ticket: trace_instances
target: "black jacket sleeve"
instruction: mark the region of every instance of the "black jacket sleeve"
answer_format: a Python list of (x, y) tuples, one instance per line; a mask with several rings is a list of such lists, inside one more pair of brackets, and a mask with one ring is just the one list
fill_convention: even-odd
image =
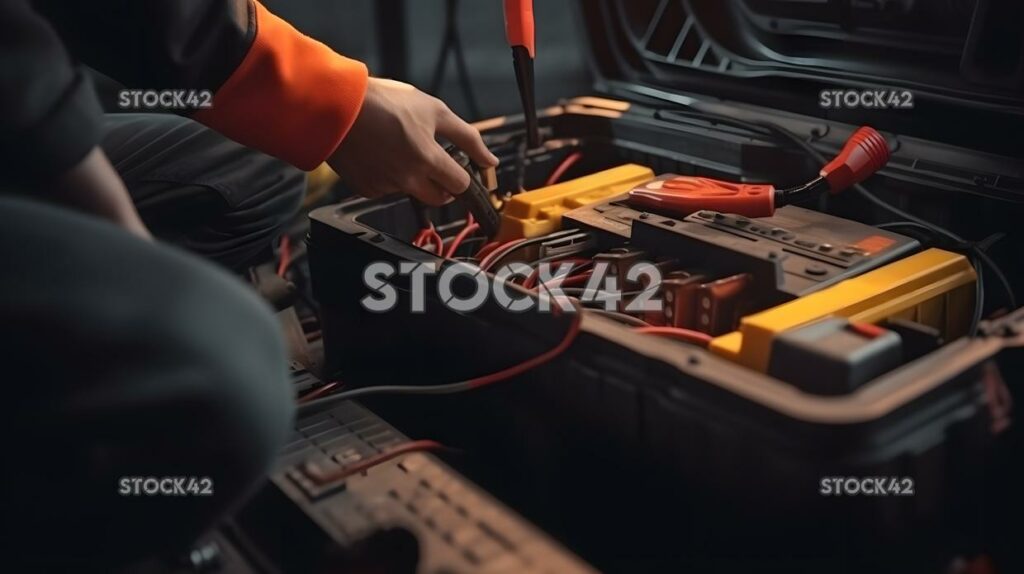
[(82, 159), (100, 140), (101, 110), (93, 89), (77, 63), (83, 62), (131, 87), (154, 89), (204, 89), (216, 92), (243, 60), (255, 36), (254, 8), (249, 0), (36, 0), (0, 0), (0, 178), (7, 182), (44, 178), (62, 173)]
[(100, 107), (88, 78), (72, 62), (54, 29), (25, 0), (0, 0), (0, 175), (5, 183), (18, 182), (62, 173), (82, 159), (100, 139)]
[(252, 44), (256, 32), (254, 8), (250, 0), (35, 0), (36, 8), (49, 20), (71, 52), (77, 59), (129, 87), (149, 89), (187, 89), (216, 91), (236, 69)]

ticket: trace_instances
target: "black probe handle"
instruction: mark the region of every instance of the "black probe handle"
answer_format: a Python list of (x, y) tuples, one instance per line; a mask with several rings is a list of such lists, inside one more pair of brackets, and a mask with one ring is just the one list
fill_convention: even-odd
[(451, 156), (459, 165), (465, 169), (470, 176), (470, 184), (463, 194), (459, 196), (473, 216), (486, 236), (491, 237), (496, 235), (500, 226), (500, 216), (491, 201), (490, 192), (483, 184), (480, 178), (475, 165), (465, 152), (449, 145), (447, 150)]
[(530, 149), (537, 149), (542, 143), (537, 112), (535, 93), (534, 60), (525, 46), (513, 46), (513, 62), (522, 105), (524, 112), (524, 120), (526, 132), (527, 144)]

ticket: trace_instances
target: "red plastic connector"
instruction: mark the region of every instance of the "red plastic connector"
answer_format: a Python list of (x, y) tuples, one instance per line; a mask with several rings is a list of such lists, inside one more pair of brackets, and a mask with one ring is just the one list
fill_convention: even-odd
[(869, 126), (862, 126), (851, 136), (839, 154), (820, 171), (819, 175), (827, 180), (831, 193), (838, 193), (863, 180), (876, 172), (888, 162), (890, 154), (886, 140), (879, 132)]
[(678, 176), (669, 179), (657, 180), (629, 192), (629, 203), (635, 207), (644, 208), (659, 212), (676, 214), (685, 216), (700, 210), (708, 210), (736, 214), (748, 217), (766, 217), (772, 215), (774, 211), (775, 187), (769, 184), (741, 184), (700, 177)]

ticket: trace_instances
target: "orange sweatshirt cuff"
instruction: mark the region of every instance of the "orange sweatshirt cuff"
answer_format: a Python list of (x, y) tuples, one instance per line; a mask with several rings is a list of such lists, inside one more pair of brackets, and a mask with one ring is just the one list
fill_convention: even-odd
[(214, 95), (212, 107), (195, 113), (194, 119), (245, 145), (282, 159), (302, 169), (312, 170), (334, 152), (353, 124), (361, 108), (368, 81), (367, 68), (363, 63), (341, 56), (323, 44), (302, 34), (285, 21), (272, 14), (258, 2), (254, 2), (257, 33), (252, 46), (237, 69)]

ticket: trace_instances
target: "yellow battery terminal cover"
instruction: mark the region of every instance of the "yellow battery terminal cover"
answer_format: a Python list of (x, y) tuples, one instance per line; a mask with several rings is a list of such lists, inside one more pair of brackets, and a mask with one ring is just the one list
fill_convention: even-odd
[(501, 224), (497, 237), (499, 241), (536, 237), (558, 231), (560, 227), (562, 215), (568, 211), (587, 205), (599, 202), (626, 192), (640, 184), (652, 180), (655, 176), (651, 169), (635, 164), (627, 164), (561, 183), (518, 194), (509, 199), (503, 210)]
[(947, 341), (965, 335), (970, 325), (977, 275), (965, 256), (939, 249), (932, 248), (782, 305), (742, 318), (738, 330), (713, 339), (709, 348), (716, 354), (755, 370), (767, 372), (773, 339), (782, 332), (823, 318), (835, 316), (848, 318), (852, 321), (875, 323), (891, 318), (909, 319), (940, 329)]

